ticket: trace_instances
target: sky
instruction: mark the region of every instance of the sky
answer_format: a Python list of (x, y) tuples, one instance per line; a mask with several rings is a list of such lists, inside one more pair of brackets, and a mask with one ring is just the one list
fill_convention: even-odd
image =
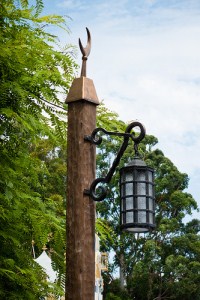
[[(104, 101), (106, 107), (118, 113), (120, 118), (124, 121), (138, 120), (146, 126), (147, 133), (156, 136), (159, 141), (157, 148), (161, 149), (168, 158), (177, 166), (180, 171), (188, 174), (190, 179), (188, 192), (192, 194), (200, 206), (200, 194), (199, 190), (200, 174), (200, 41), (200, 0), (194, 0), (71, 0), (44, 0), (45, 6), (44, 13), (66, 15), (70, 31), (70, 35), (58, 29), (53, 29), (63, 44), (69, 44), (78, 45), (78, 38), (81, 38), (82, 44), (86, 46), (87, 36), (85, 27), (89, 28), (92, 38), (92, 49), (87, 64), (87, 76), (93, 80), (99, 99)], [(81, 54), (78, 49), (76, 60), (81, 66)], [(199, 219), (200, 213), (196, 212), (193, 216)]]

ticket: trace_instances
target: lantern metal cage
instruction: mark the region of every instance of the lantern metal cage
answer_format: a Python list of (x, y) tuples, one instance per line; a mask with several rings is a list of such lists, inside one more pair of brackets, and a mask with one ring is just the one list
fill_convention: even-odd
[(120, 169), (120, 221), (121, 229), (131, 232), (135, 232), (139, 233), (146, 232), (154, 228), (155, 228), (155, 206), (154, 183), (154, 170), (146, 165), (145, 162), (136, 157), (126, 166)]

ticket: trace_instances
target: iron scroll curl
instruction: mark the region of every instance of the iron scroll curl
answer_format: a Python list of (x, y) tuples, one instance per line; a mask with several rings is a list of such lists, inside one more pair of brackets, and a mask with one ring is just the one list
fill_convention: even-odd
[[(126, 149), (128, 145), (129, 140), (130, 138), (134, 142), (134, 146), (135, 154), (138, 155), (138, 145), (142, 140), (145, 136), (146, 132), (145, 128), (141, 123), (137, 121), (132, 121), (127, 127), (124, 133), (108, 131), (100, 127), (93, 130), (92, 134), (90, 136), (86, 136), (84, 137), (85, 141), (87, 141), (97, 145), (101, 144), (102, 140), (102, 137), (98, 135), (99, 131), (107, 135), (112, 136), (116, 136), (123, 137), (123, 142), (119, 150), (115, 159), (114, 160), (110, 169), (105, 177), (98, 178), (93, 181), (91, 185), (89, 190), (84, 190), (84, 194), (88, 195), (95, 201), (101, 201), (106, 198), (108, 190), (102, 185), (107, 184), (110, 182), (110, 181)], [(141, 130), (137, 136), (132, 130), (137, 127)]]
[(138, 121), (134, 121), (130, 123), (127, 127), (125, 133), (130, 133), (133, 128), (138, 127), (140, 128), (140, 134), (137, 136), (134, 135), (136, 134), (131, 134), (131, 136), (132, 140), (136, 143), (140, 143), (144, 138), (146, 134), (146, 131), (144, 125)]
[[(84, 137), (85, 141), (88, 141), (96, 145), (97, 145), (101, 144), (102, 140), (102, 137), (97, 134), (100, 132), (102, 132), (107, 135), (112, 136), (119, 136), (126, 138), (130, 138), (136, 143), (140, 143), (141, 141), (145, 136), (146, 132), (145, 127), (141, 123), (137, 121), (134, 121), (128, 125), (125, 132), (123, 133), (118, 132), (114, 132), (108, 131), (103, 128), (99, 127), (93, 130), (92, 134), (90, 136), (86, 136)], [(140, 132), (138, 136), (137, 136), (133, 133), (131, 133), (131, 130), (136, 127), (138, 127), (140, 128)]]

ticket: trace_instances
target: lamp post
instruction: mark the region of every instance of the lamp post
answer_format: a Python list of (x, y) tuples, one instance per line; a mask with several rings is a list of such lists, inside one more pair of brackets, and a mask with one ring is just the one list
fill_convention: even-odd
[[(120, 170), (120, 217), (121, 229), (131, 232), (146, 232), (155, 227), (155, 209), (153, 173), (153, 169), (146, 166), (146, 164), (139, 158), (138, 145), (145, 136), (145, 129), (141, 123), (136, 121), (129, 124), (124, 133), (114, 132), (109, 132), (102, 128), (96, 128), (96, 107), (99, 103), (92, 80), (86, 77), (86, 62), (90, 52), (91, 44), (91, 38), (89, 30), (86, 27), (88, 38), (87, 46), (84, 48), (79, 39), (79, 44), (83, 57), (81, 77), (74, 80), (71, 87), (67, 98), (68, 108), (67, 173), (67, 216), (66, 226), (67, 236), (66, 259), (66, 300), (94, 300), (95, 274), (95, 201), (102, 201), (107, 195), (107, 191), (104, 185), (109, 183), (127, 147), (130, 139), (134, 142), (135, 155), (132, 162)], [(123, 142), (115, 159), (107, 175), (103, 178), (95, 179), (96, 158), (95, 153), (95, 146), (102, 142), (99, 132), (111, 136), (119, 136), (123, 138)], [(136, 136), (133, 131), (134, 127), (139, 127), (140, 133)]]
[(83, 64), (80, 78), (76, 78), (73, 82), (66, 100), (68, 107), (68, 125), (67, 148), (67, 196), (66, 219), (67, 244), (66, 249), (66, 300), (94, 300), (95, 274), (95, 202), (89, 197), (82, 192), (91, 182), (95, 177), (96, 162), (95, 151), (95, 146), (85, 142), (83, 137), (94, 129), (96, 125), (96, 107), (99, 103), (95, 88), (92, 80), (86, 77), (86, 64), (87, 58), (90, 52), (91, 42), (90, 32), (87, 29), (88, 41), (87, 46), (84, 48), (79, 40), (81, 50), (83, 57)]

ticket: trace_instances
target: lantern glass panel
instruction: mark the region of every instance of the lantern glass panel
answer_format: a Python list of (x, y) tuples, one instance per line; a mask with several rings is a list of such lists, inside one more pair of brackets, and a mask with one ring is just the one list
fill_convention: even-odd
[(149, 210), (153, 210), (153, 201), (150, 197), (149, 200)]
[(133, 212), (127, 212), (126, 215), (126, 222), (129, 223), (133, 223), (134, 221), (134, 217)]
[(151, 171), (149, 171), (148, 174), (148, 181), (151, 182), (153, 181), (153, 175)]
[(138, 223), (146, 223), (147, 219), (146, 221), (146, 211), (138, 211)]
[(133, 173), (131, 172), (127, 172), (129, 173), (126, 173), (124, 177), (125, 177), (125, 181), (127, 182), (128, 181), (132, 181), (133, 179)]
[(145, 172), (142, 170), (138, 170), (137, 177), (137, 181), (145, 181)]
[(153, 224), (153, 213), (149, 213), (149, 223), (152, 224)]
[(140, 195), (146, 195), (146, 186), (145, 182), (138, 182), (137, 185), (137, 194)]
[(149, 196), (153, 196), (153, 189), (152, 184), (147, 185), (149, 186)]
[(146, 209), (146, 197), (138, 197), (138, 203), (137, 208), (140, 209)]
[(126, 196), (131, 195), (133, 195), (133, 184), (131, 183), (127, 183), (125, 186), (125, 194)]
[(131, 198), (127, 198), (126, 201), (126, 210), (127, 210), (133, 209), (133, 201), (132, 196)]
[(121, 216), (121, 224), (125, 223), (124, 222), (124, 213), (122, 213)]

